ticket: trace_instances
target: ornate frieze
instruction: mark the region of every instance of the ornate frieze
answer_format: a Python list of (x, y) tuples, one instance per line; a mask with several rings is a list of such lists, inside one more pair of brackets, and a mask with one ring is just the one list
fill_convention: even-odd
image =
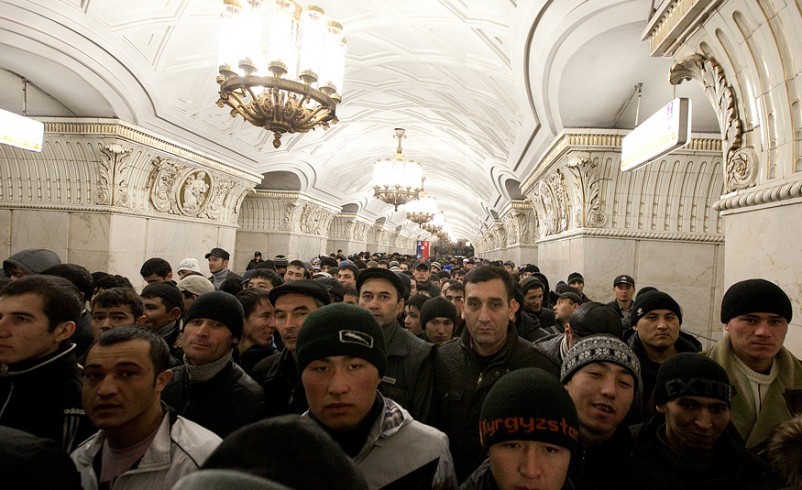
[(242, 204), (242, 212), (239, 220), (240, 230), (247, 231), (294, 233), (324, 237), (329, 237), (329, 228), (336, 214), (336, 208), (317, 201), (298, 192), (268, 191), (257, 190), (248, 194)]

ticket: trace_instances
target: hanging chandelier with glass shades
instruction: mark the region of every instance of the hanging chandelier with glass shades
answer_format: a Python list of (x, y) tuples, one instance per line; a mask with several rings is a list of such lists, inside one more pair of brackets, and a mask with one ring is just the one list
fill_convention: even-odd
[(421, 224), (421, 228), (433, 235), (437, 235), (442, 231), (445, 224), (445, 219), (442, 211), (435, 214), (431, 221), (422, 225)]
[(326, 17), (322, 9), (315, 6), (303, 8), (293, 0), (223, 0), (224, 8), (220, 30), (219, 73), (216, 80), (220, 87), (218, 107), (231, 106), (231, 117), (241, 116), (249, 123), (274, 133), (273, 146), (279, 149), (283, 133), (305, 133), (319, 125), (325, 129), (337, 122), (336, 107), (341, 100), (346, 46), (342, 25)]
[(434, 198), (426, 196), (422, 196), (423, 192), (421, 192), (421, 197), (408, 203), (406, 206), (406, 219), (419, 225), (422, 225), (432, 220), (437, 212), (437, 203)]
[(420, 163), (406, 159), (403, 152), (401, 141), (404, 136), (405, 130), (397, 127), (394, 132), (397, 139), (397, 150), (392, 159), (377, 160), (374, 164), (373, 181), (374, 197), (386, 203), (393, 205), (396, 212), (399, 206), (418, 199), (423, 189), (423, 183), (422, 168)]

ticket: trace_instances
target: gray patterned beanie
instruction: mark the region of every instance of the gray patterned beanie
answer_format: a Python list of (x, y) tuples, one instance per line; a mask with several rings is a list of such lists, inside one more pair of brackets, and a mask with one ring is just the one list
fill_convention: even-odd
[(567, 353), (562, 364), (560, 380), (563, 384), (567, 383), (578, 370), (589, 364), (599, 362), (608, 362), (617, 364), (625, 368), (632, 374), (636, 384), (635, 390), (637, 393), (642, 383), (640, 375), (641, 369), (638, 358), (623, 341), (610, 335), (603, 334), (584, 338), (575, 344)]

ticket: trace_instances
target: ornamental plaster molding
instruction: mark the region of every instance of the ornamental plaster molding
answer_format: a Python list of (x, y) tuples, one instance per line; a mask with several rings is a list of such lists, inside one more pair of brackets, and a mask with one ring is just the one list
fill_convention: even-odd
[(754, 186), (756, 182), (759, 162), (757, 152), (751, 147), (743, 147), (744, 126), (740, 117), (735, 93), (727, 80), (722, 66), (713, 58), (695, 54), (678, 62), (671, 68), (669, 78), (671, 84), (677, 85), (686, 80), (693, 79), (699, 81), (703, 86), (705, 94), (717, 113), (723, 144), (723, 154), (725, 162), (725, 191), (730, 192), (744, 189)]
[(669, 233), (647, 232), (624, 230), (619, 230), (592, 228), (586, 228), (584, 229), (577, 229), (542, 239), (538, 243), (540, 244), (580, 236), (588, 236), (610, 238), (623, 238), (645, 240), (676, 241), (682, 242), (719, 243), (724, 244), (724, 235), (680, 233)]
[(671, 56), (686, 39), (699, 28), (700, 20), (705, 17), (723, 1), (720, 0), (673, 0), (662, 3), (652, 15), (643, 34), (642, 39), (649, 39), (652, 56)]
[(725, 196), (714, 204), (714, 209), (718, 211), (727, 211), (747, 207), (770, 204), (797, 198), (802, 197), (802, 181), (796, 181), (778, 185), (756, 189), (729, 196)]
[(240, 229), (249, 231), (291, 233), (310, 235), (328, 238), (330, 226), (337, 212), (334, 207), (322, 205), (298, 192), (282, 192), (257, 190), (248, 194), (243, 203), (243, 211), (240, 218)]
[(579, 227), (603, 227), (607, 221), (607, 216), (601, 208), (600, 183), (600, 167), (597, 162), (588, 158), (575, 158), (570, 158), (566, 165), (567, 170), (574, 180), (574, 188), (578, 192), (574, 192), (575, 225)]

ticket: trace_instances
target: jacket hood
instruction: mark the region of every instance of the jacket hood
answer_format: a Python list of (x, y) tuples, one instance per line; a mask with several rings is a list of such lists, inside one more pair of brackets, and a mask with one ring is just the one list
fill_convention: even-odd
[(5, 270), (10, 266), (15, 266), (20, 268), (29, 274), (38, 274), (50, 267), (61, 264), (59, 256), (53, 251), (46, 249), (26, 249), (12, 255), (3, 261), (3, 269)]

